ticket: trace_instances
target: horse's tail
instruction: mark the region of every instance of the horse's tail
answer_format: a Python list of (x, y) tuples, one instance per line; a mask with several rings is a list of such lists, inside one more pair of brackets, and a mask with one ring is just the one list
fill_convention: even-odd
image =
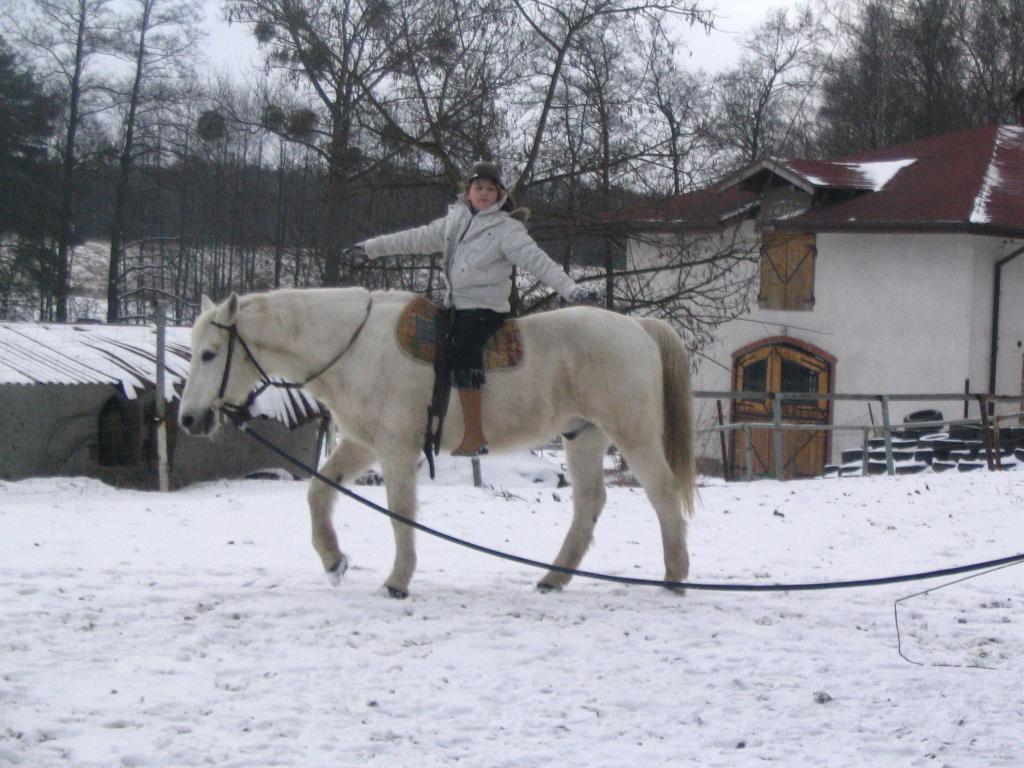
[(691, 378), (689, 356), (681, 340), (672, 327), (665, 321), (653, 318), (637, 318), (647, 332), (658, 345), (662, 363), (662, 374), (664, 422), (664, 445), (665, 455), (675, 477), (687, 514), (692, 515), (694, 508), (694, 497), (696, 478)]

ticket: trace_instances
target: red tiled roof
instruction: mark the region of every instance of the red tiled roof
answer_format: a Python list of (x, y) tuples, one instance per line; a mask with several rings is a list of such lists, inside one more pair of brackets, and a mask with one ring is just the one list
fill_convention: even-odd
[(631, 224), (671, 225), (689, 228), (720, 228), (726, 222), (745, 213), (757, 204), (757, 194), (735, 186), (723, 190), (713, 187), (660, 200), (645, 202), (608, 216), (608, 219)]
[[(645, 218), (696, 226), (721, 226), (742, 199), (752, 203), (772, 178), (817, 196), (809, 211), (775, 223), (778, 228), (803, 231), (900, 230), (967, 231), (985, 234), (1024, 235), (1024, 126), (989, 125), (829, 160), (773, 159), (760, 161), (725, 179), (719, 186), (629, 210), (630, 221), (639, 222)], [(823, 194), (831, 190), (847, 193), (838, 196)]]
[(1017, 126), (989, 126), (942, 135), (899, 146), (882, 149), (843, 159), (847, 162), (863, 163), (890, 160), (913, 160), (878, 189), (838, 202), (822, 205), (785, 222), (786, 228), (821, 229), (916, 229), (1024, 232), (1024, 128)]

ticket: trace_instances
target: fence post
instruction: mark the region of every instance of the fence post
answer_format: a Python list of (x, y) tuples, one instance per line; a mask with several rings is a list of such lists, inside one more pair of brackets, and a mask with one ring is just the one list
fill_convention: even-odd
[(166, 310), (165, 303), (159, 299), (156, 303), (156, 388), (155, 396), (157, 444), (157, 463), (159, 490), (165, 492), (170, 491), (169, 472), (169, 462), (167, 441), (166, 410), (164, 391), (165, 386)]
[(890, 477), (895, 475), (895, 470), (892, 443), (892, 437), (889, 407), (889, 398), (885, 395), (881, 395), (881, 405), (883, 424), (887, 473)]
[(987, 467), (990, 471), (996, 468), (993, 458), (992, 443), (992, 433), (988, 410), (988, 402), (985, 395), (978, 395), (978, 397), (983, 444), (986, 456)]
[[(723, 465), (723, 479), (727, 481), (731, 480), (731, 469), (727, 447), (727, 441), (724, 429), (720, 429), (719, 434)], [(718, 423), (719, 428), (724, 427), (724, 418), (721, 400), (716, 400)]]
[(746, 481), (753, 481), (753, 473), (754, 451), (752, 440), (753, 429), (749, 424), (744, 424), (744, 437), (746, 464)]
[(782, 422), (782, 400), (777, 393), (773, 396), (773, 418), (774, 424), (773, 429), (774, 459), (775, 479), (780, 481), (784, 480), (784, 466), (783, 445)]
[(869, 474), (869, 470), (870, 432), (870, 428), (864, 428), (863, 432), (862, 455), (862, 477), (867, 477)]

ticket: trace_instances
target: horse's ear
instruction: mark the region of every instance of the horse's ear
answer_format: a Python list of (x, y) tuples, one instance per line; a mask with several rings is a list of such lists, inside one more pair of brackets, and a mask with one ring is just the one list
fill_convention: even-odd
[(201, 312), (205, 312), (215, 307), (215, 303), (204, 293), (201, 300)]
[(239, 298), (237, 294), (233, 291), (226, 303), (227, 320), (228, 324), (234, 321), (238, 310)]

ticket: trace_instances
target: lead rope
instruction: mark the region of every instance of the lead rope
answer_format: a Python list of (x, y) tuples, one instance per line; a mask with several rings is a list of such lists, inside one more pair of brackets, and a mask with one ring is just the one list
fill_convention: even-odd
[(894, 576), (840, 581), (785, 584), (730, 584), (672, 581), (622, 576), (564, 567), (516, 555), (463, 539), (425, 525), (413, 519), (390, 510), (346, 488), (296, 457), (291, 455), (252, 429), (244, 421), (235, 425), (276, 454), (303, 471), (352, 499), (394, 520), (442, 540), (491, 556), (531, 567), (590, 579), (629, 585), (728, 592), (763, 592), (808, 591), (870, 587), (944, 577), (1024, 563), (1024, 552), (992, 560), (947, 568)]

